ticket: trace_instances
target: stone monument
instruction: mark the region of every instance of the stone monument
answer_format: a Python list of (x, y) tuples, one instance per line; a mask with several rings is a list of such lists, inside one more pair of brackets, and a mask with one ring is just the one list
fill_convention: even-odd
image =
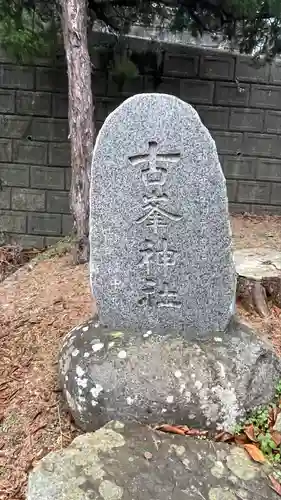
[(175, 331), (185, 333), (188, 337), (224, 330), (233, 314), (235, 293), (235, 271), (231, 248), (231, 235), (229, 222), (225, 179), (218, 158), (215, 143), (207, 129), (203, 125), (196, 111), (188, 104), (170, 95), (154, 94), (142, 94), (128, 99), (108, 117), (97, 139), (93, 155), (90, 204), (90, 269), (92, 290), (97, 302), (101, 323), (111, 328), (129, 329), (140, 332), (150, 330), (160, 333)]
[(98, 136), (94, 150), (90, 202), (90, 275), (92, 290), (98, 305), (98, 316), (73, 329), (65, 338), (59, 358), (59, 374), (63, 392), (76, 423), (85, 430), (95, 430), (111, 420), (182, 423), (206, 428), (230, 430), (252, 408), (270, 401), (281, 373), (280, 363), (270, 345), (266, 345), (255, 333), (234, 318), (236, 279), (231, 247), (231, 238), (225, 181), (219, 162), (215, 143), (194, 109), (174, 96), (159, 94), (141, 94), (128, 99), (107, 118)]

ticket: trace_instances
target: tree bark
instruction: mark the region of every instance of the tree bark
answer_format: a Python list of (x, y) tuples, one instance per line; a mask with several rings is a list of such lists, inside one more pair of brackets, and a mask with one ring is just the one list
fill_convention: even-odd
[(62, 12), (61, 16), (68, 75), (68, 105), (69, 133), (71, 144), (71, 157), (72, 177), (70, 199), (71, 212), (74, 220), (75, 248), (75, 262), (78, 264), (87, 262), (89, 258), (89, 198), (91, 161), (94, 139), (93, 102), (91, 82), (91, 64), (88, 50), (87, 29), (87, 0), (60, 0)]
[(245, 310), (252, 312), (256, 312), (262, 317), (267, 317), (269, 314), (269, 309), (267, 301), (267, 296), (266, 291), (261, 282), (242, 276), (237, 275), (237, 298), (240, 299), (241, 303)]

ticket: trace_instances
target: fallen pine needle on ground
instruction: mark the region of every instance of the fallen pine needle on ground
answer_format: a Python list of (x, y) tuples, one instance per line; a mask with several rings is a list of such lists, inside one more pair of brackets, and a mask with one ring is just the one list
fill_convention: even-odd
[(57, 376), (57, 358), (60, 345), (64, 336), (72, 327), (89, 318), (95, 312), (89, 288), (87, 266), (74, 267), (71, 263), (71, 257), (67, 255), (41, 261), (32, 269), (24, 267), (0, 284), (0, 315), (1, 333), (0, 356), (1, 360), (0, 395), (0, 499), (24, 500), (27, 474), (37, 461), (50, 451), (63, 447), (70, 443), (77, 432), (66, 410), (59, 391)]

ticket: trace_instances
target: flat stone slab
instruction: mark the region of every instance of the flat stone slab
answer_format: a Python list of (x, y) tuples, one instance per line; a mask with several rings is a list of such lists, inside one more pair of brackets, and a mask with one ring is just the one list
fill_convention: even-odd
[(180, 335), (172, 334), (160, 335), (149, 330), (142, 335), (127, 331), (115, 331), (101, 327), (94, 321), (89, 321), (73, 329), (65, 338), (59, 358), (59, 374), (62, 390), (71, 412), (77, 424), (86, 431), (96, 430), (110, 420), (115, 419), (152, 423), (168, 422), (212, 429), (222, 428), (229, 430), (254, 407), (268, 403), (274, 397), (276, 384), (281, 379), (281, 364), (270, 345), (262, 341), (251, 329), (233, 319), (227, 331), (205, 340), (189, 341)]
[(234, 251), (234, 260), (237, 274), (245, 277), (249, 279), (260, 280), (264, 278), (272, 278), (274, 277), (281, 278), (281, 252), (267, 247), (259, 247), (255, 248), (239, 249)]
[(219, 160), (215, 142), (192, 106), (171, 95), (153, 93), (136, 95), (128, 99), (108, 116), (97, 137), (93, 154), (90, 203), (90, 272), (92, 291), (97, 303), (101, 323), (111, 328), (129, 329), (141, 333), (151, 329), (159, 332), (183, 332), (188, 336), (195, 330), (202, 335), (208, 335), (211, 331), (224, 330), (234, 312), (235, 304), (236, 277), (232, 251), (226, 184)]
[(119, 422), (112, 422), (98, 431), (82, 435), (76, 438), (69, 447), (59, 452), (51, 453), (41, 460), (29, 476), (27, 500), (136, 500), (140, 498), (146, 500), (278, 500), (279, 496), (270, 488), (267, 474), (272, 472), (270, 466), (263, 466), (253, 463), (243, 449), (221, 443), (215, 443), (208, 441), (161, 433), (141, 425), (126, 426)]

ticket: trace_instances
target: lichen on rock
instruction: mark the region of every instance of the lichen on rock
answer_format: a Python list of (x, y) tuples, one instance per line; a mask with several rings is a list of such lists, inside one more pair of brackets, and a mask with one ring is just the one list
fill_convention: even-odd
[(134, 332), (113, 330), (87, 322), (87, 330), (84, 323), (76, 331), (74, 340), (65, 339), (59, 358), (59, 373), (62, 390), (69, 404), (70, 410), (79, 427), (86, 431), (96, 430), (107, 422), (116, 418), (123, 421), (136, 421), (150, 423), (159, 423), (166, 422), (196, 426), (215, 430), (220, 429), (232, 431), (235, 425), (255, 406), (267, 404), (274, 395), (276, 382), (281, 378), (281, 363), (270, 347), (263, 343), (253, 331), (234, 319), (225, 333), (219, 337), (218, 331), (207, 339), (190, 341), (182, 335), (174, 333), (163, 335), (159, 335), (150, 330), (147, 336)]
[(264, 467), (260, 465), (253, 464), (244, 450), (222, 443), (218, 443), (159, 432), (141, 424), (126, 424), (113, 421), (94, 433), (88, 433), (77, 437), (68, 448), (48, 455), (42, 459), (29, 476), (27, 500), (88, 500), (92, 498), (99, 500), (132, 500), (138, 498), (140, 493), (143, 500), (154, 498), (158, 500), (183, 500), (190, 499), (199, 500), (203, 499), (210, 500), (278, 500), (278, 496), (269, 486)]

